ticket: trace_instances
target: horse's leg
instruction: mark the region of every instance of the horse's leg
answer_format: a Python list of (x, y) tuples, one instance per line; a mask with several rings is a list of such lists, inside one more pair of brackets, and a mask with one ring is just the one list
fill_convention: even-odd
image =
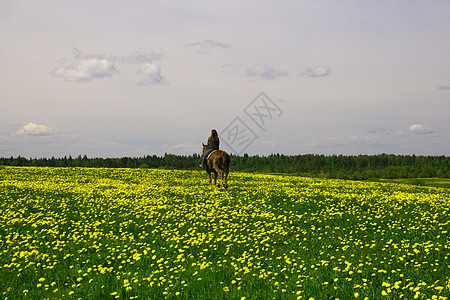
[(211, 173), (208, 173), (209, 179), (210, 190), (212, 190), (211, 179)]
[[(222, 181), (223, 179), (223, 171), (221, 169), (217, 168), (216, 171), (217, 171), (216, 176), (217, 179), (217, 174), (220, 174), (221, 176)], [(215, 185), (217, 185), (217, 187), (220, 187), (220, 184), (217, 184), (215, 180)]]
[(217, 175), (218, 175), (216, 171), (215, 173), (214, 184), (216, 187), (217, 183)]
[(224, 183), (223, 187), (226, 188), (228, 187), (227, 184), (227, 182), (228, 172), (229, 174), (228, 170), (226, 173), (225, 171), (225, 185)]

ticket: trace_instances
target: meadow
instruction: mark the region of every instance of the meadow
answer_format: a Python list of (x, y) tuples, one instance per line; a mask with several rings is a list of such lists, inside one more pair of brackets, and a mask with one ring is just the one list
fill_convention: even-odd
[(450, 189), (392, 183), (351, 181), (231, 172), (229, 179), (229, 189), (209, 189), (205, 172), (152, 169), (0, 167), (0, 299), (267, 299), (450, 299)]

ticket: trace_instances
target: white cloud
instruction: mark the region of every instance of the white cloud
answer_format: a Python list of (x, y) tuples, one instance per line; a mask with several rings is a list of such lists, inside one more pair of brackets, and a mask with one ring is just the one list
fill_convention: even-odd
[(300, 74), (301, 76), (312, 77), (322, 77), (329, 76), (331, 71), (331, 68), (327, 65), (323, 66), (319, 66), (315, 68), (307, 68), (304, 72)]
[(157, 66), (151, 63), (147, 63), (143, 65), (142, 65), (137, 73), (144, 76), (144, 78), (138, 82), (138, 84), (143, 86), (159, 84), (163, 84), (167, 83), (164, 77), (162, 76), (160, 67)]
[(141, 49), (133, 52), (129, 54), (123, 56), (119, 56), (100, 54), (88, 54), (74, 47), (73, 48), (73, 58), (76, 60), (99, 59), (105, 59), (113, 63), (134, 64), (139, 64), (151, 62), (158, 61), (162, 59), (164, 55), (162, 51), (161, 52), (147, 51)]
[(164, 54), (160, 52), (147, 51), (139, 50), (123, 56), (119, 56), (100, 54), (87, 54), (77, 48), (73, 48), (73, 61), (67, 64), (58, 66), (49, 73), (56, 78), (61, 78), (67, 81), (74, 82), (88, 82), (98, 78), (108, 78), (119, 73), (116, 64), (122, 64), (133, 65), (140, 64), (141, 66), (138, 73), (146, 77), (137, 83), (140, 85), (146, 85), (166, 83), (164, 77), (162, 77), (160, 68), (153, 65), (154, 61), (160, 61)]
[(249, 77), (256, 77), (267, 80), (272, 80), (280, 77), (287, 76), (289, 73), (282, 70), (276, 69), (272, 67), (268, 66), (254, 66), (256, 67), (247, 68), (247, 71), (246, 76)]
[(53, 129), (47, 126), (43, 125), (36, 124), (32, 122), (30, 122), (24, 126), (15, 133), (18, 135), (23, 135), (42, 136), (46, 136), (54, 134), (55, 132)]
[(228, 44), (213, 40), (206, 39), (206, 40), (185, 45), (185, 47), (192, 47), (196, 49), (197, 49), (197, 54), (210, 54), (215, 51), (218, 50), (222, 50), (227, 49), (232, 47)]
[(61, 78), (67, 81), (76, 82), (87, 82), (91, 81), (96, 78), (100, 78), (111, 77), (118, 72), (118, 71), (112, 62), (105, 58), (85, 58), (75, 62), (74, 64), (66, 66), (59, 66), (49, 73), (54, 77)]
[(422, 124), (414, 124), (409, 127), (409, 131), (414, 134), (431, 134), (436, 133), (436, 131), (429, 127), (427, 127)]
[(117, 58), (115, 59), (118, 61), (122, 63), (129, 64), (135, 64), (150, 63), (152, 62), (161, 60), (163, 56), (163, 52), (148, 52), (140, 50), (132, 53), (128, 55)]
[(405, 130), (398, 130), (395, 134), (397, 135), (395, 136), (403, 137), (407, 137), (411, 135), (409, 133), (404, 131)]

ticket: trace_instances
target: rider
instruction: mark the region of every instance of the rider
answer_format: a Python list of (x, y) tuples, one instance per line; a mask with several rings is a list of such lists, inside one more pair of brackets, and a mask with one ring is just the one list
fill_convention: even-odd
[(208, 139), (207, 148), (207, 150), (203, 156), (202, 164), (200, 164), (200, 167), (203, 168), (206, 166), (206, 161), (208, 156), (211, 152), (215, 150), (219, 150), (219, 145), (220, 143), (217, 131), (214, 129), (211, 130), (211, 135)]

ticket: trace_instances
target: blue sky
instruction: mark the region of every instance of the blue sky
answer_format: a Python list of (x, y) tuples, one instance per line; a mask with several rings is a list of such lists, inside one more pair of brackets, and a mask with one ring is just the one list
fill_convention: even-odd
[(266, 155), (273, 153), (296, 154), (372, 154), (383, 153), (450, 156), (450, 1), (231, 1), (39, 1), (1, 0), (0, 7), (0, 156), (52, 157), (87, 155), (91, 157), (110, 157), (198, 153), (213, 127), (219, 131), (224, 149), (236, 154), (243, 153)]

